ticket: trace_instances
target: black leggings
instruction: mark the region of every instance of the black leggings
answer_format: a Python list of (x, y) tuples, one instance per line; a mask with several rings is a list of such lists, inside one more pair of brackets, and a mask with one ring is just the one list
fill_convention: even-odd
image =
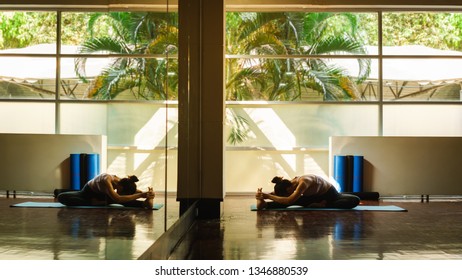
[(302, 196), (296, 201), (290, 205), (281, 204), (273, 201), (267, 203), (266, 209), (277, 208), (285, 208), (292, 205), (296, 205), (304, 207), (309, 207), (313, 203), (318, 203), (326, 200), (326, 208), (331, 208), (350, 209), (355, 207), (360, 203), (360, 198), (354, 195), (348, 194), (339, 193), (333, 186), (327, 192), (321, 195), (317, 196)]
[(57, 200), (61, 203), (67, 206), (86, 206), (101, 205), (94, 203), (95, 201), (102, 202), (106, 205), (113, 204), (119, 204), (123, 205), (127, 207), (133, 207), (144, 208), (142, 201), (137, 200), (131, 201), (124, 203), (119, 203), (114, 201), (104, 194), (95, 193), (88, 184), (84, 184), (86, 185), (79, 191), (73, 191), (60, 193), (57, 197)]

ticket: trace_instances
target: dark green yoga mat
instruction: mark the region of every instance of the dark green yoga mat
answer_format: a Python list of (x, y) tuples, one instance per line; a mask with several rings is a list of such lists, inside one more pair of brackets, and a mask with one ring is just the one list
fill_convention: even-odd
[[(118, 204), (111, 204), (107, 206), (66, 206), (58, 202), (22, 202), (24, 203), (20, 203), (9, 206), (11, 207), (15, 207), (36, 208), (73, 208), (94, 209), (103, 209), (101, 208), (110, 209), (144, 209), (142, 208), (130, 207), (126, 207), (122, 205)], [(163, 204), (158, 203), (154, 203), (153, 210), (158, 210), (163, 207)]]
[[(407, 212), (407, 210), (403, 208), (393, 205), (368, 206), (366, 205), (359, 205), (354, 208), (350, 209), (328, 208), (308, 208), (300, 206), (290, 206), (286, 208), (280, 208), (268, 209), (258, 210), (261, 211), (377, 211), (400, 212)], [(257, 211), (256, 206), (257, 205), (251, 205), (250, 210), (253, 211)]]

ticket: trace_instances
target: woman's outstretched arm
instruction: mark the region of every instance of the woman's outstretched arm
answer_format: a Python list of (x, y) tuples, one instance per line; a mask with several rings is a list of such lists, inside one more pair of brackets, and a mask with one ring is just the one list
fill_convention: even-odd
[(103, 184), (104, 184), (104, 188), (106, 193), (111, 199), (112, 200), (117, 203), (125, 203), (131, 201), (133, 201), (139, 198), (146, 198), (148, 193), (144, 192), (137, 192), (133, 194), (129, 195), (119, 195), (115, 190), (114, 186), (113, 186), (110, 178), (106, 178), (106, 179)]

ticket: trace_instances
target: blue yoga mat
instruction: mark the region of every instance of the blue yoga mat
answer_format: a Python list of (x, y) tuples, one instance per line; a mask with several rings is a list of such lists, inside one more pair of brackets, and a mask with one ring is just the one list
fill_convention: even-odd
[(354, 156), (353, 157), (353, 164), (352, 185), (352, 191), (355, 192), (362, 192), (363, 190), (363, 172), (364, 158), (365, 157), (356, 155)]
[(334, 178), (337, 182), (339, 185), (339, 191), (342, 192), (348, 191), (346, 189), (348, 177), (347, 179), (347, 171), (346, 167), (347, 163), (347, 159), (346, 156), (339, 155), (335, 155), (334, 158)]
[(99, 166), (99, 154), (86, 154), (86, 178), (85, 182), (87, 182), (94, 178), (95, 177), (100, 173)]
[[(262, 211), (378, 211), (401, 212), (407, 212), (407, 210), (403, 208), (393, 205), (368, 206), (366, 205), (359, 205), (354, 208), (350, 209), (330, 208), (308, 208), (300, 206), (290, 206), (286, 208), (278, 208), (259, 210)], [(256, 205), (251, 205), (250, 210), (253, 211), (257, 211)]]
[(81, 188), (81, 180), (80, 159), (80, 154), (70, 154), (70, 184), (71, 184), (70, 188), (73, 190), (80, 190)]
[[(144, 208), (130, 207), (126, 207), (120, 204), (111, 204), (107, 206), (67, 206), (62, 204), (58, 202), (22, 202), (24, 203), (20, 203), (9, 206), (11, 207), (15, 207), (36, 208), (76, 208), (95, 209), (99, 209), (103, 208), (110, 209), (142, 209)], [(153, 210), (158, 210), (163, 207), (163, 204), (159, 203), (154, 203)]]

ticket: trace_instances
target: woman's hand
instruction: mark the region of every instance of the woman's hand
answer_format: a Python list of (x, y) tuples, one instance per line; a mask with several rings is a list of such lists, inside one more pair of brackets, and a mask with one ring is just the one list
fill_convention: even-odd
[(155, 194), (152, 187), (148, 187), (148, 190), (146, 192), (142, 192), (141, 194), (141, 198), (145, 198), (152, 199), (155, 197)]

